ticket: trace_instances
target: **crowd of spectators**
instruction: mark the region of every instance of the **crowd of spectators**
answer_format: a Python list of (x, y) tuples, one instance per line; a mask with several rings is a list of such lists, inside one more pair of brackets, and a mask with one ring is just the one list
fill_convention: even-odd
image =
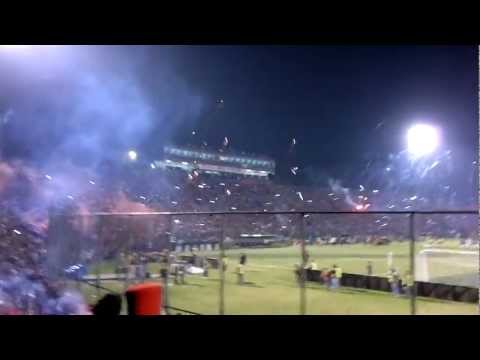
[(51, 315), (88, 314), (89, 312), (82, 296), (69, 289), (63, 281), (55, 281), (46, 273), (45, 262), (47, 252), (45, 237), (37, 233), (17, 217), (9, 213), (8, 209), (2, 208), (0, 212), (0, 315), (20, 315), (25, 314), (42, 315)]
[[(135, 177), (124, 184), (126, 193), (130, 200), (145, 204), (148, 208), (157, 211), (186, 212), (229, 212), (254, 211), (267, 213), (273, 211), (300, 211), (306, 213), (303, 231), (308, 238), (349, 236), (362, 239), (387, 236), (400, 239), (409, 238), (408, 218), (404, 215), (385, 214), (381, 215), (359, 214), (344, 215), (330, 214), (308, 214), (309, 211), (352, 211), (359, 213), (369, 210), (379, 210), (388, 211), (413, 209), (411, 204), (415, 199), (405, 197), (397, 200), (394, 205), (380, 190), (360, 191), (353, 193), (335, 193), (331, 189), (278, 184), (275, 180), (267, 178), (211, 175), (207, 174), (189, 174), (181, 170), (157, 170)], [(223, 222), (229, 224), (225, 228), (232, 237), (254, 233), (292, 237), (299, 236), (299, 215), (288, 214), (274, 215), (226, 215)], [(445, 237), (475, 238), (476, 228), (475, 215), (417, 215), (417, 233), (435, 237)], [(172, 231), (186, 238), (206, 238), (209, 233), (216, 237), (221, 225), (220, 216), (209, 217), (199, 216), (178, 216), (173, 221)], [(416, 210), (424, 210), (425, 204), (417, 201)]]

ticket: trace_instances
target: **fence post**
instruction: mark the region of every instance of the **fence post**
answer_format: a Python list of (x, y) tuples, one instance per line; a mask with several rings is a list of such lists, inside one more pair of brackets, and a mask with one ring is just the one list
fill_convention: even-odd
[(415, 268), (415, 213), (413, 212), (409, 214), (410, 243), (409, 251), (410, 259), (410, 273), (413, 279), (413, 286), (410, 292), (410, 315), (416, 315), (416, 291)]
[(171, 266), (171, 245), (173, 237), (172, 215), (168, 215), (168, 233), (169, 233), (167, 246), (166, 257), (167, 257), (166, 262), (166, 277), (164, 280), (164, 287), (163, 291), (164, 295), (164, 306), (165, 312), (168, 316), (170, 314), (169, 311), (170, 306), (169, 299), (169, 288), (168, 290), (170, 272)]
[(97, 300), (100, 296), (100, 287), (99, 289), (100, 283), (100, 268), (98, 264), (97, 263), (96, 276), (96, 294)]
[(127, 240), (127, 242), (123, 249), (124, 256), (123, 257), (123, 262), (122, 266), (125, 268), (123, 269), (124, 275), (124, 279), (123, 277), (124, 283), (123, 282), (124, 287), (124, 292), (126, 292), (129, 286), (130, 266), (130, 261), (129, 263), (130, 257), (130, 235)]
[(100, 296), (100, 289), (99, 287), (101, 283), (100, 264), (102, 263), (103, 259), (103, 241), (102, 234), (101, 229), (102, 231), (102, 226), (101, 222), (102, 218), (100, 217), (97, 221), (95, 228), (97, 237), (97, 244), (96, 242), (97, 248), (97, 254), (96, 275), (96, 292), (97, 302)]
[(225, 283), (224, 260), (224, 216), (222, 215), (220, 223), (221, 227), (220, 232), (220, 241), (219, 245), (220, 249), (220, 265), (219, 263), (220, 269), (220, 284), (219, 305), (219, 315), (224, 315), (224, 305), (225, 305), (224, 301)]
[(301, 240), (301, 255), (302, 257), (300, 275), (300, 315), (306, 315), (306, 290), (305, 286), (306, 276), (306, 251), (305, 246), (304, 223), (304, 213), (300, 213), (301, 218), (300, 219), (299, 229), (299, 233)]

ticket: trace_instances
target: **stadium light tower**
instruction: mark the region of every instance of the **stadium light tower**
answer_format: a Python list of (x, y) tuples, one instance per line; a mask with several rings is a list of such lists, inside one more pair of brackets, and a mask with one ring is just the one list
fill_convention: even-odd
[(430, 125), (424, 124), (416, 124), (409, 129), (407, 133), (407, 144), (408, 152), (416, 158), (419, 158), (428, 155), (432, 153), (438, 148), (440, 139), (438, 130), (434, 127)]
[(129, 151), (128, 151), (127, 155), (130, 161), (136, 161), (138, 157), (138, 155), (136, 151), (132, 150), (131, 150)]

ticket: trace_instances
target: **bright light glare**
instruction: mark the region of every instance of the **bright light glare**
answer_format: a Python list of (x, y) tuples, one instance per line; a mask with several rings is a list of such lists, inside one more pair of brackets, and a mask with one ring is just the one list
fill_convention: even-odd
[(437, 130), (432, 126), (424, 124), (418, 124), (413, 126), (408, 130), (407, 137), (408, 151), (416, 157), (424, 156), (430, 154), (435, 151), (439, 144), (439, 135)]
[(131, 149), (128, 153), (128, 158), (132, 161), (138, 160), (137, 159), (138, 156), (136, 151), (132, 150)]

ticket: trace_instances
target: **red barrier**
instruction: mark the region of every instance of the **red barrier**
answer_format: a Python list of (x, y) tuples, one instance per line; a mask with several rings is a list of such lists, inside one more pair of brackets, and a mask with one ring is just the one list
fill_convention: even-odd
[(138, 285), (133, 285), (127, 289), (126, 293), (128, 308), (128, 315), (160, 315), (162, 307), (162, 286), (156, 283), (145, 283)]

